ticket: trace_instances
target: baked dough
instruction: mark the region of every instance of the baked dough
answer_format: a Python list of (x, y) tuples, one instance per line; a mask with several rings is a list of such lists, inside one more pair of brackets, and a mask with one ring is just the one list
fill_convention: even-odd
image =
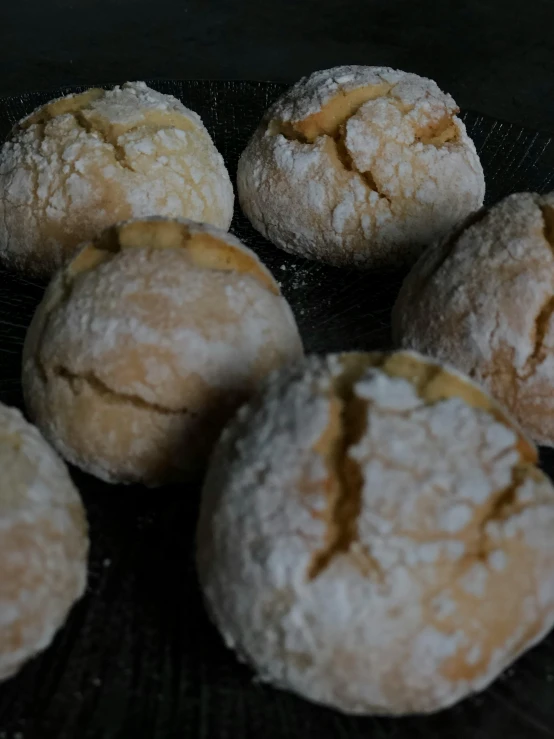
[(484, 385), (493, 396), (507, 407), (536, 442), (554, 446), (554, 194), (542, 196), (526, 193), (512, 195), (470, 220), (467, 225), (423, 256), (406, 279), (395, 306), (393, 317), (395, 342), (403, 347), (415, 349), (450, 363)]
[(86, 583), (88, 544), (87, 524), (80, 498), (63, 463), (46, 443), (36, 428), (27, 423), (18, 410), (0, 405), (0, 679), (4, 679), (15, 673), (23, 663), (48, 646), (76, 600), (82, 596)]
[(52, 101), (19, 123), (0, 152), (0, 258), (10, 266), (38, 276), (49, 276), (80, 243), (97, 236), (105, 228), (123, 219), (156, 215), (190, 218), (228, 229), (233, 213), (233, 189), (224, 164), (199, 116), (173, 97), (154, 91), (141, 82), (125, 84), (108, 91), (96, 89)]
[(68, 461), (107, 481), (154, 485), (201, 473), (209, 452), (228, 416), (247, 398), (267, 372), (302, 355), (302, 347), (294, 318), (276, 283), (257, 257), (233, 236), (207, 226), (184, 221), (157, 218), (120, 223), (83, 248), (50, 285), (27, 333), (23, 361), (23, 387), (28, 411), (46, 437)]
[(237, 183), (240, 205), (256, 229), (276, 245), (289, 252), (335, 264), (373, 267), (414, 261), (424, 247), (441, 236), (482, 205), (485, 188), (479, 157), (462, 121), (455, 114), (459, 111), (453, 99), (440, 91), (435, 82), (419, 76), (383, 67), (351, 66), (320, 71), (300, 80), (271, 107), (239, 160)]
[(273, 376), (261, 396), (240, 410), (217, 444), (204, 486), (197, 540), (197, 568), (210, 614), (230, 647), (255, 668), (261, 679), (349, 713), (399, 714), (435, 711), (487, 686), (513, 659), (541, 638), (554, 623), (554, 488), (536, 465), (536, 450), (494, 401), (466, 378), (414, 353), (392, 354), (350, 354), (308, 358), (304, 363)]

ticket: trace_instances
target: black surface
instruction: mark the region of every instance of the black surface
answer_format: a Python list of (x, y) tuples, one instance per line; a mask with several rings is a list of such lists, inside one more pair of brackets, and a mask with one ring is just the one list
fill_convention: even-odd
[(346, 63), (383, 64), (429, 76), (450, 92), (461, 106), (554, 133), (554, 4), (553, 0), (313, 0), (266, 2), (259, 0), (57, 0), (0, 0), (0, 95), (65, 85), (150, 78), (294, 80), (313, 70)]
[[(84, 496), (91, 527), (92, 549), (88, 591), (49, 650), (0, 687), (0, 739), (168, 739), (188, 737), (203, 739), (272, 739), (287, 737), (353, 739), (529, 739), (554, 736), (554, 639), (552, 635), (523, 658), (483, 694), (435, 716), (400, 719), (349, 718), (253, 682), (250, 671), (236, 662), (205, 617), (196, 584), (191, 557), (198, 490), (182, 486), (154, 491), (108, 486), (77, 472), (74, 476)], [(389, 345), (389, 315), (402, 275), (395, 273), (366, 273), (335, 269), (289, 256), (268, 244), (252, 230), (244, 217), (236, 211), (232, 230), (257, 252), (274, 272), (294, 310), (308, 351), (382, 348)], [(510, 192), (525, 189), (548, 191), (554, 180), (554, 148), (548, 136), (468, 113), (465, 120), (480, 152), (487, 177), (489, 204)], [(278, 84), (172, 82), (154, 85), (160, 90), (174, 93), (202, 115), (234, 177), (238, 155), (269, 102), (283, 89)], [(20, 405), (19, 367), (21, 346), (28, 323), (43, 287), (0, 271), (0, 401)], [(0, 100), (0, 138), (23, 115), (57, 92)]]

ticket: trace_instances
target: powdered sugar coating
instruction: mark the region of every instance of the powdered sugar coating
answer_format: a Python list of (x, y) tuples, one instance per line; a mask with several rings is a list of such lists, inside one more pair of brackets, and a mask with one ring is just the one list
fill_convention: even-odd
[[(521, 452), (518, 429), (480, 403), (487, 399), (469, 381), (461, 383), (479, 399), (475, 407), (456, 394), (431, 401), (425, 394), (438, 377), (446, 389), (460, 386), (454, 375), (414, 354), (401, 354), (394, 361), (428, 368), (428, 380), (423, 389), (406, 377), (390, 375), (386, 355), (361, 357), (355, 376), (348, 379), (348, 355), (310, 358), (271, 377), (262, 395), (239, 411), (218, 442), (204, 486), (197, 540), (198, 571), (210, 614), (230, 647), (254, 667), (263, 680), (347, 712), (397, 714), (438, 710), (485, 686), (520, 653), (541, 638), (554, 622), (554, 491), (548, 479), (532, 465), (533, 451)], [(333, 475), (333, 427), (338, 396), (342, 397), (342, 458)], [(358, 410), (362, 433), (353, 439), (352, 406)], [(329, 558), (319, 558), (337, 535)]]
[(441, 92), (435, 82), (417, 75), (386, 67), (355, 65), (343, 65), (329, 69), (317, 71), (295, 83), (284, 95), (275, 102), (268, 112), (268, 118), (294, 122), (299, 121), (319, 112), (326, 104), (338, 94), (369, 85), (393, 87), (400, 85), (403, 103), (414, 104), (423, 96), (429, 97), (439, 104), (444, 105), (452, 112), (457, 112), (457, 107), (454, 100), (449, 94)]
[[(239, 160), (237, 183), (241, 206), (257, 230), (282, 249), (335, 264), (352, 264), (362, 267), (414, 261), (423, 247), (434, 241), (483, 204), (484, 177), (477, 153), (462, 121), (456, 117), (457, 108), (451, 96), (442, 93), (433, 81), (411, 74), (382, 67), (351, 66), (321, 71), (299, 81), (271, 107)], [(327, 118), (329, 133), (305, 135), (307, 121), (319, 120), (328, 106), (366, 87), (371, 98)]]
[(541, 444), (554, 445), (554, 323), (551, 316), (554, 306), (554, 261), (551, 225), (554, 215), (554, 195), (513, 194), (478, 216), (463, 229), (424, 254), (406, 279), (397, 301), (394, 312), (395, 339), (402, 347), (415, 349), (449, 362), (482, 383), (496, 398), (508, 408), (532, 437)]
[(88, 541), (86, 520), (82, 504), (64, 465), (35, 428), (25, 421), (19, 411), (0, 404), (0, 571), (0, 680), (14, 674), (24, 662), (47, 647), (75, 601), (83, 594), (86, 583)]
[[(38, 309), (26, 339), (23, 367), (23, 382), (27, 408), (45, 435), (66, 459), (107, 481), (159, 483), (200, 471), (210, 447), (227, 417), (268, 371), (303, 353), (293, 315), (271, 276), (254, 254), (228, 233), (192, 222), (153, 219), (118, 225), (119, 232), (132, 227), (138, 240), (144, 230), (152, 246), (137, 245), (114, 252), (87, 247), (54, 279)], [(221, 245), (235, 262), (241, 255), (253, 269), (250, 273), (228, 266), (223, 259), (206, 267), (192, 260), (186, 245), (196, 237), (209, 239), (202, 249), (203, 256)], [(164, 249), (165, 227), (183, 229), (183, 246)], [(80, 260), (92, 254), (92, 266), (80, 271)]]
[(119, 85), (108, 91), (94, 91), (53, 101), (21, 122), (0, 151), (0, 257), (11, 266), (36, 274), (49, 275), (85, 240), (96, 237), (103, 229), (122, 219), (159, 215), (173, 217), (184, 216), (228, 229), (233, 213), (233, 189), (224, 164), (199, 116), (173, 97), (154, 91), (141, 82)]

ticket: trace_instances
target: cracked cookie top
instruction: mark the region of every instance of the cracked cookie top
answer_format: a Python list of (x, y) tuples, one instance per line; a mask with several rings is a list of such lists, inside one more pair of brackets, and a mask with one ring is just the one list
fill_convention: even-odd
[(64, 465), (35, 428), (25, 420), (19, 411), (0, 404), (0, 465), (2, 472), (0, 479), (0, 555), (2, 563), (2, 575), (0, 586), (0, 680), (10, 676), (27, 660), (46, 647), (64, 621), (71, 606), (83, 594), (86, 582), (88, 539), (85, 513), (78, 494)]
[(510, 409), (530, 435), (539, 443), (554, 445), (554, 259), (553, 250), (554, 196), (524, 193), (510, 196), (494, 206), (475, 215), (464, 227), (424, 254), (408, 276), (398, 297), (393, 316), (395, 339), (402, 347), (415, 349), (449, 362), (485, 385), (496, 398)]
[(451, 97), (441, 92), (434, 81), (383, 67), (343, 67), (317, 72), (297, 83), (272, 106), (240, 159), (237, 180), (241, 205), (256, 228), (277, 245), (286, 250), (336, 264), (375, 266), (414, 260), (423, 246), (427, 245), (480, 206), (484, 195), (484, 179), (478, 156), (461, 120), (456, 116), (458, 109)]
[(140, 81), (109, 90), (95, 89), (52, 101), (19, 123), (0, 152), (0, 257), (14, 267), (43, 276), (48, 275), (82, 242), (97, 235), (118, 220), (155, 214), (166, 216), (184, 216), (227, 229), (230, 223), (233, 209), (233, 191), (225, 166), (199, 116), (173, 97), (154, 91)]
[(392, 354), (353, 354), (313, 357), (272, 377), (257, 400), (242, 408), (220, 438), (205, 481), (197, 540), (198, 568), (208, 607), (225, 640), (267, 680), (311, 699), (354, 713), (403, 713), (436, 711), (487, 685), (512, 660), (544, 634), (554, 622), (554, 489), (536, 466), (536, 450), (505, 412), (468, 378), (412, 352)]
[(294, 318), (274, 279), (254, 254), (231, 235), (208, 226), (182, 220), (150, 219), (120, 223), (83, 248), (52, 281), (29, 329), (24, 350), (23, 377), (26, 402), (39, 427), (66, 458), (105, 479), (153, 481), (179, 475), (188, 467), (199, 467), (228, 414), (245, 398), (266, 372), (303, 353)]

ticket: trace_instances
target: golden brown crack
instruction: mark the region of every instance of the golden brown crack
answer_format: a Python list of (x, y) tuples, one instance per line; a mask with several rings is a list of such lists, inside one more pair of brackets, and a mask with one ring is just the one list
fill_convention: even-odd
[(118, 144), (118, 137), (113, 126), (99, 116), (89, 117), (86, 113), (92, 103), (105, 96), (105, 90), (98, 88), (93, 88), (79, 95), (71, 96), (53, 101), (37, 111), (28, 118), (21, 122), (19, 128), (26, 129), (33, 125), (37, 125), (40, 139), (44, 139), (44, 129), (47, 123), (57, 117), (64, 115), (71, 115), (78, 127), (89, 133), (95, 134), (113, 149), (115, 159), (123, 167), (135, 171), (127, 159), (124, 147)]
[[(537, 367), (545, 358), (545, 340), (546, 336), (554, 310), (554, 294), (547, 298), (536, 317), (535, 322), (534, 348), (526, 363), (525, 372), (520, 378), (524, 381), (533, 375)], [(540, 206), (543, 222), (543, 235), (550, 249), (554, 248), (554, 209), (547, 205)]]
[(166, 129), (175, 129), (188, 132), (196, 128), (194, 124), (185, 116), (177, 112), (150, 110), (146, 110), (141, 113), (140, 120), (124, 123), (111, 121), (94, 109), (90, 110), (81, 108), (72, 113), (77, 124), (87, 132), (95, 134), (103, 141), (112, 147), (116, 161), (122, 166), (130, 170), (135, 171), (128, 159), (124, 147), (119, 144), (119, 138), (127, 132), (140, 129), (147, 129), (149, 136), (153, 136), (156, 132)]
[(184, 249), (193, 265), (202, 269), (241, 273), (249, 276), (256, 280), (266, 289), (276, 295), (280, 294), (277, 284), (254, 256), (206, 231), (190, 229), (188, 225), (177, 220), (152, 218), (147, 220), (138, 220), (116, 225), (106, 230), (93, 242), (83, 249), (67, 268), (67, 272), (72, 276), (92, 268), (119, 252), (130, 248), (167, 249)]
[[(384, 83), (380, 85), (365, 86), (347, 93), (342, 91), (327, 103), (319, 112), (299, 121), (271, 121), (268, 128), (272, 134), (281, 134), (290, 140), (295, 140), (305, 144), (311, 144), (318, 138), (322, 136), (328, 137), (334, 143), (336, 159), (346, 171), (358, 174), (369, 188), (383, 198), (391, 202), (390, 198), (380, 188), (372, 172), (358, 169), (346, 145), (346, 123), (356, 113), (358, 109), (368, 101), (387, 96), (394, 85)], [(459, 131), (453, 119), (453, 113), (449, 113), (439, 120), (428, 124), (417, 132), (416, 142), (439, 147), (447, 143), (459, 139)], [(407, 113), (409, 108), (396, 101), (397, 107)]]
[(102, 250), (97, 248), (93, 245), (89, 244), (79, 252), (75, 258), (67, 265), (65, 272), (68, 282), (78, 274), (93, 269), (100, 264), (111, 259), (111, 253), (107, 250)]
[(515, 427), (511, 419), (507, 417), (503, 409), (476, 385), (463, 377), (445, 369), (438, 364), (423, 361), (405, 352), (398, 352), (387, 356), (380, 368), (391, 377), (401, 377), (411, 382), (419, 395), (427, 405), (432, 405), (448, 398), (457, 397), (461, 399), (470, 407), (486, 411), (498, 421), (514, 431), (518, 437), (517, 448), (522, 460), (527, 463), (535, 464), (538, 458), (536, 448), (521, 433), (519, 429)]
[(394, 86), (387, 83), (363, 87), (347, 92), (342, 91), (328, 102), (319, 112), (301, 121), (290, 122), (286, 121), (271, 121), (269, 125), (270, 132), (274, 135), (280, 134), (290, 140), (294, 140), (306, 144), (312, 144), (318, 138), (322, 136), (327, 137), (334, 147), (334, 152), (337, 161), (346, 171), (355, 173), (361, 177), (369, 188), (380, 196), (390, 201), (389, 197), (379, 189), (378, 185), (371, 171), (362, 171), (357, 168), (346, 145), (346, 123), (357, 111), (362, 105), (371, 100), (386, 96)]
[(82, 111), (92, 129), (105, 137), (109, 141), (116, 139), (126, 133), (140, 129), (147, 129), (148, 136), (153, 136), (156, 132), (167, 129), (174, 129), (186, 132), (194, 131), (199, 132), (196, 124), (182, 112), (177, 111), (150, 109), (143, 109), (138, 112), (138, 116), (136, 120), (132, 118), (125, 122), (115, 122), (107, 118), (96, 109)]
[(93, 107), (93, 103), (106, 96), (106, 91), (100, 88), (93, 88), (81, 94), (67, 97), (52, 101), (20, 123), (16, 129), (26, 129), (33, 125), (38, 126), (39, 138), (43, 138), (45, 125), (55, 118), (64, 115), (72, 115), (76, 124), (86, 132), (97, 135), (101, 140), (112, 148), (116, 161), (124, 168), (135, 171), (126, 154), (124, 147), (119, 144), (118, 138), (127, 132), (141, 128), (146, 128), (151, 136), (160, 130), (172, 128), (187, 132), (196, 129), (196, 125), (187, 117), (178, 111), (147, 109), (142, 110), (138, 119), (125, 122), (113, 122)]
[(118, 138), (114, 133), (112, 127), (104, 125), (95, 125), (94, 119), (87, 117), (82, 110), (76, 110), (73, 114), (74, 119), (78, 126), (88, 133), (96, 134), (101, 140), (112, 148), (116, 161), (123, 167), (132, 171), (135, 171), (127, 158), (125, 148), (118, 143)]
[(307, 143), (313, 143), (318, 137), (324, 135), (334, 138), (343, 124), (356, 113), (359, 108), (369, 101), (388, 96), (394, 85), (383, 82), (379, 84), (363, 86), (349, 91), (341, 90), (332, 98), (317, 112), (300, 121), (278, 123), (279, 130), (285, 137), (295, 139)]
[(313, 554), (307, 573), (309, 579), (314, 579), (324, 571), (337, 554), (352, 553), (356, 561), (363, 562), (363, 571), (381, 576), (379, 566), (367, 549), (354, 552), (353, 546), (358, 536), (358, 521), (362, 505), (363, 473), (359, 463), (350, 456), (350, 449), (358, 443), (367, 429), (367, 401), (356, 396), (355, 385), (369, 367), (376, 367), (389, 376), (405, 379), (411, 383), (421, 399), (429, 406), (450, 398), (459, 397), (470, 407), (483, 410), (515, 432), (517, 440), (515, 445), (520, 457), (518, 464), (514, 467), (512, 483), (497, 494), (489, 510), (485, 512), (482, 523), (483, 532), (487, 522), (511, 515), (517, 503), (515, 498), (517, 490), (525, 479), (534, 472), (538, 451), (519, 432), (497, 404), (472, 383), (432, 362), (426, 362), (408, 353), (400, 352), (388, 354), (375, 352), (368, 354), (351, 353), (341, 356), (342, 371), (334, 380), (329, 408), (330, 420), (315, 448), (325, 460), (327, 469), (325, 488), (327, 508), (323, 516), (326, 526), (324, 545)]
[(501, 523), (519, 515), (528, 508), (535, 507), (541, 502), (535, 497), (529, 500), (518, 499), (518, 490), (530, 479), (539, 485), (543, 480), (543, 475), (534, 463), (522, 459), (513, 466), (511, 473), (511, 479), (507, 486), (495, 493), (493, 499), (486, 504), (477, 525), (475, 543), (459, 562), (459, 569), (464, 570), (478, 560), (487, 565), (489, 554), (498, 547), (498, 542), (492, 541), (487, 528), (489, 524), (497, 522)]
[(79, 374), (71, 372), (68, 368), (61, 366), (57, 366), (52, 369), (51, 374), (56, 377), (62, 378), (68, 382), (76, 392), (79, 392), (83, 385), (87, 385), (106, 401), (112, 403), (124, 403), (129, 404), (137, 408), (147, 410), (166, 415), (182, 415), (190, 412), (185, 409), (181, 409), (175, 410), (159, 404), (146, 401), (138, 395), (118, 392), (114, 391), (91, 372), (84, 374)]
[[(554, 295), (550, 295), (545, 301), (535, 319), (534, 340), (534, 347), (532, 352), (526, 361), (525, 370), (523, 374), (517, 376), (517, 379), (524, 381), (530, 378), (534, 373), (538, 365), (544, 360), (546, 352), (544, 344), (552, 316), (554, 312)], [(551, 206), (541, 205), (540, 208), (543, 220), (543, 236), (550, 249), (554, 251), (554, 210)]]
[[(346, 145), (346, 123), (366, 102), (390, 95), (394, 85), (384, 82), (380, 84), (366, 86), (347, 91), (342, 90), (330, 100), (317, 112), (300, 121), (283, 121), (273, 120), (269, 122), (268, 129), (272, 135), (282, 134), (285, 138), (310, 145), (323, 136), (330, 138), (334, 143), (338, 162), (348, 171), (359, 174), (370, 189), (390, 202), (390, 198), (380, 189), (371, 171), (362, 171), (357, 168)], [(459, 140), (459, 131), (454, 121), (456, 111), (446, 114), (438, 121), (431, 122), (427, 126), (420, 128), (416, 135), (416, 142), (437, 147)], [(390, 97), (391, 102), (397, 106), (403, 113), (408, 113), (412, 107)]]
[(381, 370), (390, 377), (395, 377), (408, 380), (412, 385), (420, 398), (428, 405), (432, 405), (443, 400), (454, 397), (459, 397), (470, 407), (490, 410), (493, 404), (487, 395), (477, 386), (467, 381), (461, 376), (455, 374), (443, 368), (440, 364), (428, 361), (423, 361), (415, 355), (403, 352), (386, 355), (381, 365)]
[(374, 191), (381, 197), (391, 202), (390, 198), (383, 192), (379, 188), (374, 176), (370, 170), (362, 171), (357, 168), (353, 159), (346, 145), (346, 127), (342, 125), (332, 139), (334, 143), (337, 158), (346, 171), (353, 172), (361, 176), (370, 190)]
[[(334, 394), (331, 400), (331, 419), (324, 435), (320, 440), (320, 446), (326, 459), (328, 473), (326, 482), (328, 505), (326, 516), (327, 527), (324, 546), (313, 555), (308, 570), (308, 579), (314, 579), (326, 568), (334, 557), (339, 553), (348, 552), (358, 533), (357, 521), (361, 511), (363, 478), (359, 464), (348, 455), (350, 448), (360, 440), (366, 430), (367, 402), (355, 396), (353, 388), (365, 366), (353, 363), (350, 368), (337, 378), (334, 385)], [(365, 559), (371, 555), (366, 554)]]
[(525, 481), (527, 474), (527, 468), (520, 466), (516, 466), (512, 471), (512, 479), (509, 485), (497, 493), (486, 516), (485, 523), (494, 520), (501, 520), (506, 518), (513, 514), (517, 491)]
[[(493, 574), (490, 556), (495, 551), (503, 551), (505, 543), (502, 532), (499, 539), (487, 530), (489, 525), (496, 523), (500, 524), (520, 515), (527, 509), (536, 508), (545, 502), (539, 492), (540, 488), (535, 488), (535, 495), (529, 500), (518, 499), (518, 491), (529, 478), (539, 485), (545, 480), (542, 474), (535, 466), (518, 463), (512, 468), (512, 481), (503, 489), (498, 491), (482, 512), (464, 556), (457, 561), (449, 579), (453, 590), (454, 599), (460, 602), (466, 602), (468, 608), (472, 608), (471, 602), (466, 601), (472, 594), (462, 585), (467, 572), (471, 578), (471, 570), (478, 564)], [(439, 672), (449, 679), (472, 679), (483, 671), (484, 666), (490, 662), (493, 645), (489, 645), (477, 662), (468, 662), (464, 654), (466, 648), (462, 646), (457, 653), (443, 662)], [(539, 627), (537, 623), (533, 623), (530, 629), (526, 629), (524, 636), (514, 647), (514, 653), (519, 652), (522, 646), (529, 643), (531, 636)], [(497, 637), (496, 643), (502, 642), (510, 636), (507, 632)], [(429, 601), (444, 588), (444, 582), (430, 596)], [(482, 596), (474, 595), (473, 597), (483, 603)], [(444, 622), (438, 626), (441, 631), (446, 624)], [(506, 628), (506, 624), (500, 624), (501, 631)], [(513, 629), (513, 624), (508, 624), (509, 629)], [(455, 593), (462, 586), (462, 592)], [(505, 551), (510, 555), (510, 548)], [(468, 539), (466, 531), (464, 538)]]
[(33, 125), (44, 126), (56, 117), (69, 114), (73, 116), (78, 124), (82, 127), (97, 133), (110, 143), (126, 132), (139, 128), (146, 127), (153, 133), (159, 130), (170, 128), (186, 131), (196, 130), (196, 124), (180, 111), (162, 110), (147, 108), (141, 110), (139, 118), (116, 122), (110, 120), (104, 117), (99, 111), (94, 109), (93, 103), (106, 96), (106, 91), (100, 88), (91, 88), (83, 93), (58, 99), (47, 104), (19, 123), (16, 128), (25, 129)]
[(135, 395), (119, 393), (112, 390), (94, 375), (90, 373), (79, 375), (62, 366), (57, 366), (48, 371), (43, 361), (43, 346), (52, 314), (57, 306), (70, 300), (74, 287), (74, 277), (79, 273), (92, 268), (109, 257), (108, 253), (97, 250), (92, 245), (82, 250), (66, 269), (60, 273), (48, 289), (46, 293), (46, 303), (40, 306), (36, 316), (42, 315), (33, 352), (30, 357), (43, 384), (47, 385), (51, 375), (64, 379), (77, 390), (79, 383), (88, 385), (94, 389), (105, 399), (109, 399), (115, 402), (127, 402), (137, 407), (148, 409), (167, 415), (187, 413), (186, 409), (176, 411), (154, 403), (150, 403)]
[(471, 559), (476, 559), (486, 562), (489, 554), (494, 547), (486, 531), (487, 525), (492, 522), (505, 520), (515, 513), (523, 509), (526, 504), (517, 504), (517, 492), (528, 476), (529, 465), (517, 464), (512, 470), (512, 478), (509, 484), (503, 489), (497, 492), (484, 515), (479, 523), (477, 542), (477, 548), (467, 555)]
[[(363, 478), (359, 464), (349, 456), (349, 451), (362, 437), (366, 430), (367, 416), (367, 402), (355, 395), (354, 390), (356, 384), (368, 367), (380, 365), (386, 355), (377, 352), (370, 354), (354, 353), (344, 354), (341, 358), (342, 372), (334, 378), (330, 408), (330, 421), (317, 446), (326, 461), (328, 473), (326, 481), (326, 495), (328, 502), (325, 518), (327, 526), (324, 546), (313, 555), (308, 571), (308, 577), (313, 580), (325, 569), (336, 555), (350, 550), (358, 535), (357, 521), (361, 511)], [(377, 572), (378, 566), (369, 552), (363, 551), (364, 568), (372, 564)]]
[(527, 360), (525, 373), (522, 377), (523, 380), (528, 379), (535, 371), (537, 367), (545, 358), (545, 342), (546, 336), (554, 310), (554, 295), (547, 299), (538, 314), (535, 320), (535, 329), (534, 346), (533, 351)]
[(543, 220), (543, 235), (549, 246), (552, 250), (554, 247), (554, 208), (544, 204), (541, 209)]
[(101, 98), (106, 94), (104, 89), (99, 88), (92, 88), (80, 94), (69, 96), (50, 102), (32, 114), (21, 122), (18, 127), (21, 129), (26, 129), (33, 125), (43, 126), (54, 118), (66, 114), (70, 114), (74, 115), (85, 108), (89, 107), (91, 103)]
[(442, 117), (439, 121), (429, 123), (428, 125), (419, 129), (416, 135), (416, 141), (425, 145), (430, 145), (438, 148), (447, 143), (451, 143), (457, 141), (460, 135), (459, 130), (454, 121), (453, 116), (460, 111), (456, 110)]

